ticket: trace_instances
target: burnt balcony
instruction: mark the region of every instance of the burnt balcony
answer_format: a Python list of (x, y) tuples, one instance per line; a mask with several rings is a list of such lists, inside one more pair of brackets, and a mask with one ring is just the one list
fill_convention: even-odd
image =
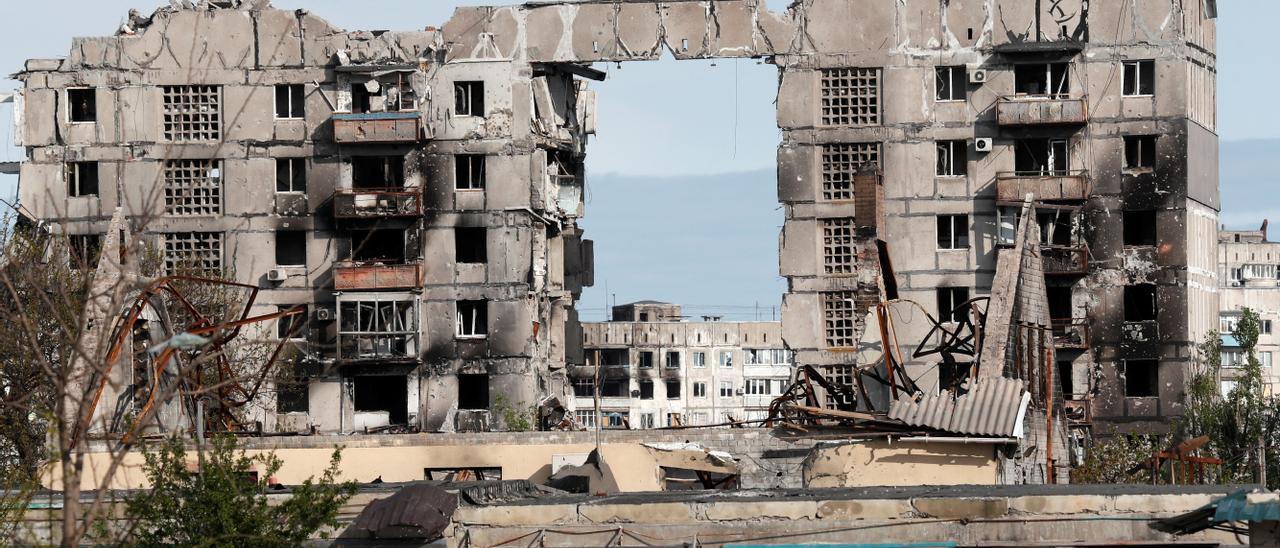
[(1065, 125), (1082, 125), (1088, 122), (1087, 104), (1084, 98), (1073, 98), (1055, 95), (1012, 95), (999, 98), (997, 105), (997, 121), (1000, 126)]
[(1035, 201), (1058, 202), (1077, 202), (1087, 200), (1090, 192), (1090, 180), (1088, 171), (1081, 170), (1077, 171), (1060, 170), (1054, 171), (999, 172), (996, 177), (997, 202), (1021, 204), (1029, 193)]
[(1091, 345), (1089, 320), (1084, 318), (1068, 318), (1052, 320), (1052, 330), (1055, 349), (1088, 349)]
[(1044, 274), (1048, 276), (1080, 276), (1088, 274), (1089, 266), (1087, 246), (1064, 246), (1042, 245), (1040, 249)]
[(417, 217), (423, 215), (422, 193), (415, 189), (395, 188), (371, 188), (369, 189), (340, 189), (335, 192), (332, 199), (334, 210), (334, 217), (338, 219), (369, 219), (403, 217)]
[(420, 140), (421, 132), (420, 114), (416, 112), (384, 112), (382, 113), (339, 113), (333, 115), (334, 141), (340, 144), (380, 144), (415, 143)]
[(422, 269), (419, 263), (390, 264), (371, 262), (341, 262), (334, 265), (334, 290), (343, 291), (409, 289), (419, 288), (422, 284)]

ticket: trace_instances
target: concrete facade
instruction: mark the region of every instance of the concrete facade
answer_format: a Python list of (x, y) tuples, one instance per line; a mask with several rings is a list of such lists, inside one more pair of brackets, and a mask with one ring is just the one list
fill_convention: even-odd
[(1267, 236), (1267, 222), (1257, 231), (1221, 231), (1219, 235), (1219, 274), (1221, 281), (1221, 307), (1219, 331), (1222, 335), (1221, 388), (1225, 395), (1235, 384), (1235, 378), (1246, 359), (1242, 348), (1232, 335), (1243, 308), (1249, 308), (1258, 314), (1261, 321), (1257, 344), (1255, 350), (1262, 367), (1264, 390), (1268, 395), (1280, 393), (1280, 370), (1276, 369), (1273, 360), (1280, 351), (1280, 334), (1274, 330), (1280, 318), (1280, 243), (1270, 242)]
[[(679, 305), (649, 302), (615, 306), (612, 322), (583, 322), (583, 344), (587, 365), (573, 368), (569, 374), (575, 389), (575, 407), (579, 425), (589, 428), (648, 428), (688, 425), (723, 425), (737, 421), (762, 421), (768, 417), (768, 405), (788, 387), (794, 375), (792, 354), (783, 344), (780, 322), (683, 321)], [(605, 420), (597, 420), (594, 388), (599, 364), (600, 408)], [(746, 426), (761, 426), (758, 422)]]
[[(310, 383), (307, 409), (285, 422), (334, 432), (405, 422), (426, 430), (487, 429), (497, 395), (518, 406), (569, 393), (565, 367), (584, 363), (573, 300), (591, 280), (591, 247), (575, 224), (582, 211), (582, 157), (594, 124), (594, 97), (580, 79), (601, 77), (587, 63), (675, 59), (760, 57), (780, 68), (778, 194), (787, 218), (780, 237), (780, 274), (788, 279), (780, 336), (798, 363), (823, 368), (832, 379), (852, 374), (871, 308), (890, 286), (944, 321), (969, 298), (991, 292), (997, 261), (1024, 197), (1033, 196), (1045, 250), (1044, 279), (1065, 395), (1091, 406), (1089, 417), (1107, 431), (1160, 431), (1178, 413), (1186, 372), (1218, 313), (1215, 22), (1198, 0), (1148, 0), (1138, 3), (898, 0), (799, 0), (784, 12), (771, 12), (756, 0), (597, 1), (460, 8), (440, 31), (381, 33), (339, 31), (310, 13), (273, 10), (260, 1), (239, 9), (161, 10), (137, 36), (77, 39), (67, 60), (31, 60), (23, 73), (23, 141), (30, 151), (20, 195), (29, 212), (71, 234), (98, 234), (116, 206), (148, 224), (138, 229), (176, 249), (218, 247), (219, 261), (267, 290), (273, 304), (311, 303), (318, 311), (304, 346), (326, 366)], [(98, 194), (69, 197), (68, 164), (97, 162)], [(278, 264), (272, 248), (291, 230), (305, 231), (305, 267)], [(272, 183), (287, 158), (302, 158), (307, 191), (273, 192)], [(176, 177), (197, 190), (165, 200), (165, 185)], [(360, 309), (398, 320), (363, 330)], [(928, 321), (902, 326), (898, 337), (924, 339)], [(88, 100), (99, 114), (92, 124), (69, 119)], [(908, 369), (925, 379), (938, 364), (918, 358)], [(882, 265), (892, 263), (897, 278), (882, 280)], [(293, 98), (302, 102), (303, 117), (292, 118)]]

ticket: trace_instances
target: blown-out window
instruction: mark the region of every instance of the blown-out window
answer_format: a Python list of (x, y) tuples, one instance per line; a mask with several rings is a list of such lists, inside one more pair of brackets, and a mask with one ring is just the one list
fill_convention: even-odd
[(338, 317), (339, 332), (338, 337), (340, 358), (349, 360), (413, 358), (417, 356), (418, 318), (415, 300), (389, 297), (382, 299), (339, 300)]

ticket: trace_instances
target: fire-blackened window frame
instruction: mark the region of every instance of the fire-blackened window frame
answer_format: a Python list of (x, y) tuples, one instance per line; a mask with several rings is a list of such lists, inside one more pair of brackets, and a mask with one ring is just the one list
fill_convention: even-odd
[(821, 125), (828, 127), (859, 127), (879, 125), (881, 118), (881, 87), (880, 83), (881, 69), (877, 67), (823, 68), (820, 73), (820, 85)]
[(163, 135), (166, 142), (188, 142), (217, 141), (222, 138), (221, 123), (222, 87), (214, 85), (174, 85), (162, 86), (163, 106)]
[(490, 403), (489, 393), (490, 389), (490, 379), (488, 374), (457, 374), (458, 396), (458, 408), (464, 410), (488, 410)]
[(1125, 247), (1152, 247), (1158, 244), (1158, 219), (1156, 210), (1124, 210), (1121, 217), (1123, 225), (1122, 234), (1122, 242)]
[(1134, 284), (1124, 286), (1123, 302), (1124, 306), (1124, 322), (1129, 323), (1143, 323), (1156, 321), (1159, 316), (1158, 289), (1155, 284)]
[(846, 349), (857, 348), (857, 316), (855, 300), (856, 296), (854, 291), (835, 291), (822, 293), (825, 344), (828, 349)]
[(186, 217), (205, 216), (217, 216), (222, 214), (223, 176), (221, 159), (178, 159), (164, 161), (164, 198), (166, 215)]
[(1124, 170), (1132, 172), (1149, 172), (1155, 170), (1157, 159), (1157, 145), (1158, 135), (1135, 135), (1124, 137)]
[(824, 272), (829, 275), (854, 275), (856, 264), (855, 226), (853, 217), (821, 219)]
[(290, 230), (282, 229), (275, 232), (275, 265), (281, 267), (305, 267), (307, 263), (307, 232), (303, 230)]
[(881, 142), (856, 142), (854, 143), (830, 143), (822, 145), (821, 172), (821, 195), (823, 201), (848, 201), (854, 199), (854, 177), (862, 168), (879, 166), (881, 154)]
[(354, 295), (339, 298), (337, 305), (338, 311), (338, 359), (347, 361), (370, 360), (412, 360), (417, 358), (419, 330), (418, 302), (412, 294), (387, 293)]
[(1159, 360), (1153, 359), (1128, 359), (1123, 361), (1124, 369), (1124, 393), (1126, 398), (1145, 398), (1158, 397), (1159, 377)]
[(455, 261), (459, 264), (483, 264), (487, 262), (487, 229), (483, 227), (458, 227), (454, 228), (455, 235)]
[(220, 232), (178, 232), (180, 233), (164, 233), (164, 256), (165, 272), (170, 275), (182, 273), (212, 275), (223, 276), (223, 259), (222, 255), (224, 234)]

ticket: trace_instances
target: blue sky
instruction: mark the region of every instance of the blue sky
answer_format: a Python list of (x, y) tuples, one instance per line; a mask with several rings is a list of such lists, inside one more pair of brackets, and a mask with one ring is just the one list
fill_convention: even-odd
[[(732, 312), (730, 319), (754, 319), (756, 301), (766, 310), (776, 305), (784, 285), (777, 276), (776, 235), (783, 216), (773, 198), (772, 171), (778, 137), (773, 108), (777, 83), (775, 68), (752, 61), (683, 62), (665, 61), (608, 66), (609, 81), (593, 84), (600, 93), (600, 132), (589, 148), (588, 237), (597, 240), (597, 287), (584, 294), (584, 319), (599, 319), (605, 302), (604, 283), (620, 302), (646, 298), (698, 304), (693, 313)], [(1273, 104), (1280, 80), (1268, 38), (1280, 13), (1277, 0), (1233, 0), (1219, 3), (1219, 133), (1224, 140), (1280, 139), (1280, 109), (1258, 107)], [(149, 12), (146, 0), (76, 0), (73, 7), (64, 2), (10, 2), (5, 7), (6, 33), (0, 53), (0, 72), (17, 72), (26, 58), (66, 56), (72, 36), (110, 34), (132, 6)], [(381, 0), (359, 3), (348, 0), (274, 0), (277, 8), (306, 8), (344, 28), (404, 30), (443, 25), (456, 6), (496, 3), (472, 0)], [(1272, 190), (1233, 202), (1229, 185), (1238, 184), (1224, 177), (1224, 223), (1250, 226), (1263, 216), (1280, 219), (1280, 200)], [(10, 107), (0, 105), (0, 161), (21, 159), (22, 151), (14, 149)], [(1223, 174), (1240, 179), (1239, 188), (1274, 189), (1273, 169), (1236, 173)], [(673, 235), (666, 243), (639, 235), (660, 223)], [(12, 198), (14, 180), (0, 175), (0, 197)], [(1280, 140), (1261, 147), (1271, 158), (1280, 152)], [(791, 0), (767, 0), (772, 9), (783, 9)], [(0, 89), (15, 89), (18, 83), (5, 80)], [(739, 173), (739, 177), (707, 177)]]

